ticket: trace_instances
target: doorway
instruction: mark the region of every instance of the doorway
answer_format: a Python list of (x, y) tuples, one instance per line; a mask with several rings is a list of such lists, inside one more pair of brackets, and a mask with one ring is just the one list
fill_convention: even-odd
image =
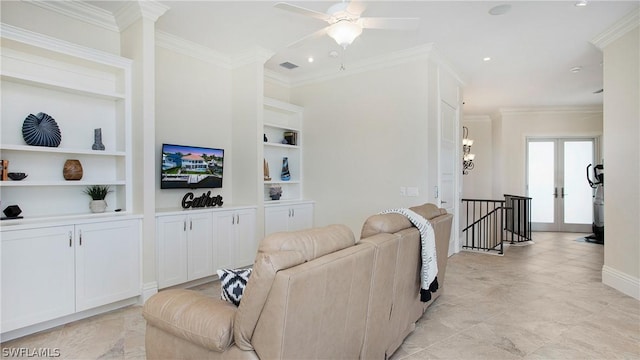
[(527, 138), (527, 162), (526, 187), (528, 196), (532, 198), (531, 214), (532, 230), (537, 231), (572, 232), (590, 232), (593, 220), (593, 191), (586, 180), (586, 166), (594, 163), (595, 155), (595, 138)]

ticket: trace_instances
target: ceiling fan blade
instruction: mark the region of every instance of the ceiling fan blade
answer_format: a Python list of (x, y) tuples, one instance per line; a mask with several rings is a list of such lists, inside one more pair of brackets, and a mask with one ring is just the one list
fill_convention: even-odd
[(288, 45), (287, 44), (287, 48), (297, 48), (301, 46), (306, 42), (323, 36), (326, 34), (328, 27), (325, 27), (321, 29), (302, 38)]
[(330, 19), (330, 15), (312, 10), (301, 7), (291, 4), (283, 2), (278, 2), (273, 6), (279, 9), (296, 13), (302, 15), (319, 19), (324, 21), (328, 21)]
[(362, 14), (366, 8), (365, 4), (361, 1), (353, 0), (351, 1), (350, 1), (347, 7), (347, 12), (353, 15), (358, 15), (358, 16)]
[(358, 21), (361, 26), (366, 29), (379, 29), (402, 30), (414, 30), (418, 28), (420, 20), (419, 18), (393, 18), (371, 17), (366, 17), (358, 19)]

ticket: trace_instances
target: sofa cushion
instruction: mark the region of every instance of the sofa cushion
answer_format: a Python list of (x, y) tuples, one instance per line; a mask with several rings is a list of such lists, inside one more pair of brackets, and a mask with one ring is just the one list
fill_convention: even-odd
[(251, 340), (257, 322), (260, 316), (275, 276), (278, 271), (284, 269), (303, 263), (305, 260), (301, 252), (293, 251), (282, 251), (274, 253), (259, 252), (253, 264), (253, 270), (244, 292), (243, 299), (238, 308), (236, 315), (234, 329), (234, 339), (237, 346), (242, 350), (253, 350)]
[(236, 307), (225, 301), (209, 297), (193, 290), (175, 289), (161, 291), (150, 298), (144, 305), (142, 313), (148, 324), (159, 328), (167, 332), (211, 350), (223, 352), (232, 344), (233, 340), (234, 317), (236, 312)]
[[(387, 214), (378, 214), (370, 216), (364, 223), (361, 233), (361, 239), (362, 239), (381, 233), (395, 233), (413, 227), (413, 225), (404, 215), (393, 213)], [(447, 214), (446, 210), (439, 208), (435, 205), (430, 203), (427, 203), (422, 205), (409, 208), (411, 210), (417, 213), (426, 219), (429, 220), (441, 215)]]
[(259, 245), (258, 252), (297, 251), (302, 253), (306, 261), (346, 248), (355, 244), (355, 238), (351, 230), (347, 226), (338, 224), (319, 228), (315, 228), (298, 231), (275, 233), (263, 239)]
[(429, 203), (425, 203), (425, 204), (409, 208), (426, 219), (430, 220), (441, 215), (447, 214), (446, 210), (442, 208), (438, 208), (435, 204)]
[(396, 213), (390, 213), (388, 214), (378, 214), (370, 216), (365, 222), (362, 229), (361, 234), (362, 239), (370, 237), (380, 233), (395, 233), (404, 229), (410, 228), (414, 225), (404, 216)]
[(221, 290), (221, 299), (229, 302), (236, 306), (240, 304), (244, 291), (252, 270), (251, 268), (245, 268), (243, 269), (221, 269), (217, 270), (217, 274), (220, 280)]
[(243, 350), (254, 350), (251, 342), (252, 336), (277, 272), (303, 263), (324, 255), (346, 248), (355, 244), (355, 238), (350, 229), (344, 225), (331, 225), (326, 227), (290, 232), (281, 232), (270, 235), (261, 241), (253, 267), (253, 271), (246, 288), (235, 319), (234, 336), (236, 345)]

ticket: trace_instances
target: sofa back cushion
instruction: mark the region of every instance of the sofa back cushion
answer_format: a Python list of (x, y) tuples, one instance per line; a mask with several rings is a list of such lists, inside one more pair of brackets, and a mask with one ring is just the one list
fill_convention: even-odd
[(302, 253), (306, 261), (337, 251), (355, 244), (355, 238), (352, 231), (346, 226), (336, 224), (323, 227), (307, 229), (299, 231), (283, 232), (272, 234), (261, 241), (258, 248), (258, 252), (296, 251)]
[[(361, 239), (362, 239), (381, 233), (396, 233), (402, 230), (413, 227), (413, 224), (403, 215), (395, 213), (391, 213), (387, 214), (379, 214), (371, 216), (365, 221), (361, 234)], [(446, 210), (439, 208), (435, 205), (430, 203), (427, 203), (422, 205), (409, 208), (411, 210), (424, 217), (425, 219), (430, 220), (442, 215), (447, 214)]]
[(277, 273), (269, 294), (253, 334), (252, 343), (258, 356), (262, 359), (359, 359), (363, 345), (366, 327), (368, 305), (371, 294), (371, 281), (375, 250), (370, 244), (358, 244), (315, 259)]
[(243, 299), (238, 308), (234, 325), (234, 339), (237, 346), (243, 350), (253, 350), (252, 339), (256, 325), (261, 315), (266, 300), (271, 290), (273, 282), (278, 272), (328, 254), (355, 245), (354, 235), (349, 228), (343, 225), (331, 225), (326, 227), (303, 230), (303, 231), (275, 233), (263, 239), (259, 246), (257, 255), (253, 265), (253, 271), (243, 294)]

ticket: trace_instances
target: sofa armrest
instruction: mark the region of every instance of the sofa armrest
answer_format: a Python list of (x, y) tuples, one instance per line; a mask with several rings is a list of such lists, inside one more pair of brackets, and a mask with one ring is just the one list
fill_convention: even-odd
[(162, 291), (150, 298), (144, 305), (142, 313), (148, 324), (159, 328), (171, 334), (211, 350), (219, 352), (223, 352), (233, 344), (233, 329), (235, 315), (237, 308), (224, 300), (208, 297), (192, 290), (175, 289)]

